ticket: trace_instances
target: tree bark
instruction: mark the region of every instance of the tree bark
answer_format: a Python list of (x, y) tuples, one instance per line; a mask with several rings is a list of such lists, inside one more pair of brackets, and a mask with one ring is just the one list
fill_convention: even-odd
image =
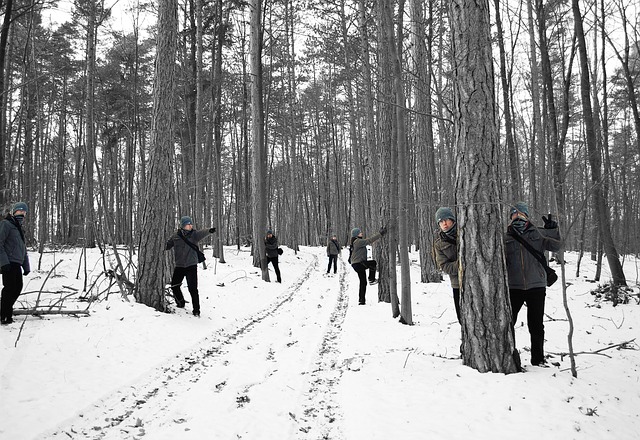
[(261, 268), (263, 281), (269, 281), (269, 275), (265, 251), (264, 238), (267, 226), (267, 195), (266, 174), (267, 168), (265, 139), (264, 134), (264, 112), (263, 108), (262, 67), (261, 57), (262, 53), (262, 0), (251, 0), (250, 51), (251, 79), (251, 102), (253, 155), (252, 174), (252, 197), (253, 219), (254, 266)]
[(176, 0), (161, 0), (158, 5), (158, 30), (156, 46), (155, 81), (153, 87), (153, 104), (149, 164), (147, 175), (145, 198), (141, 207), (142, 219), (138, 260), (139, 266), (135, 296), (137, 301), (161, 311), (165, 310), (164, 286), (168, 278), (169, 270), (167, 259), (158, 257), (165, 254), (165, 240), (157, 238), (160, 231), (168, 236), (174, 223), (174, 210), (167, 208), (174, 205), (175, 196), (173, 171), (174, 151), (174, 127), (173, 123), (175, 76), (175, 64), (177, 49), (177, 38), (178, 20)]
[(450, 4), (454, 82), (454, 122), (457, 151), (456, 178), (456, 193), (458, 209), (458, 223), (465, 226), (459, 229), (459, 253), (462, 324), (462, 356), (464, 364), (483, 372), (513, 373), (519, 371), (521, 361), (515, 348), (504, 256), (504, 250), (501, 215), (499, 207), (498, 173), (499, 149), (496, 104), (494, 100), (494, 78), (491, 47), (489, 9), (488, 1), (452, 0)]

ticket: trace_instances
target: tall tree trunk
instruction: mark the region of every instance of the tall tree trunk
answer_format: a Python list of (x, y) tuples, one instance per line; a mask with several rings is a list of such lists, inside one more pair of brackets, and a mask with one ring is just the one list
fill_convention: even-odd
[(586, 137), (593, 188), (593, 196), (598, 223), (604, 248), (606, 254), (614, 284), (619, 285), (626, 285), (626, 280), (613, 239), (611, 232), (609, 210), (602, 189), (603, 180), (601, 173), (601, 157), (597, 147), (597, 142), (592, 109), (588, 62), (585, 38), (578, 0), (572, 0), (572, 6), (581, 70), (581, 98)]
[(463, 363), (482, 372), (513, 373), (519, 371), (520, 361), (515, 346), (507, 284), (505, 259), (495, 257), (504, 255), (504, 248), (501, 215), (499, 207), (498, 170), (499, 143), (494, 96), (493, 69), (488, 0), (478, 2), (471, 0), (452, 0), (450, 4), (454, 82), (454, 119), (457, 150), (456, 179), (456, 191), (458, 210), (458, 222), (465, 227), (459, 229), (459, 249), (458, 260), (460, 265)]
[[(557, 114), (554, 95), (554, 86), (549, 53), (549, 47), (546, 34), (546, 14), (543, 0), (536, 0), (536, 12), (538, 20), (538, 25), (539, 43), (541, 59), (543, 89), (547, 111), (545, 114), (548, 140), (548, 147), (553, 159), (553, 171), (555, 196), (558, 206), (558, 215), (563, 217), (564, 209), (564, 153), (559, 141)], [(547, 203), (552, 199), (549, 196)]]
[(267, 189), (266, 180), (267, 162), (264, 129), (264, 121), (262, 77), (262, 64), (261, 60), (262, 48), (262, 0), (251, 0), (250, 49), (251, 84), (253, 161), (252, 172), (252, 193), (254, 254), (253, 259), (254, 265), (261, 268), (263, 281), (269, 281), (269, 275), (265, 251), (264, 237), (267, 225)]
[(362, 71), (364, 110), (364, 143), (361, 154), (368, 159), (362, 161), (361, 166), (363, 174), (362, 181), (356, 181), (356, 185), (361, 185), (367, 190), (363, 197), (365, 205), (365, 210), (363, 219), (361, 219), (362, 223), (357, 225), (363, 230), (367, 231), (368, 226), (373, 220), (369, 218), (373, 211), (369, 208), (366, 201), (370, 196), (371, 188), (378, 188), (377, 184), (379, 180), (378, 175), (378, 169), (374, 168), (378, 161), (374, 154), (377, 149), (378, 144), (375, 127), (372, 76), (369, 48), (369, 34), (367, 28), (368, 17), (365, 4), (365, 0), (358, 0), (358, 24), (360, 31), (360, 46), (362, 65)]
[(431, 80), (433, 58), (432, 54), (433, 34), (433, 0), (428, 0), (428, 9), (429, 13), (428, 22), (430, 23), (428, 33), (425, 32), (425, 17), (422, 0), (411, 0), (412, 41), (415, 79), (414, 93), (415, 97), (415, 121), (416, 177), (416, 196), (418, 220), (418, 237), (421, 271), (421, 282), (441, 282), (441, 276), (434, 263), (431, 253), (433, 242), (433, 206), (437, 203), (436, 174), (434, 148), (434, 137), (432, 119)]
[[(381, 0), (376, 5), (377, 10), (378, 55), (378, 88), (377, 93), (378, 107), (376, 123), (379, 141), (372, 155), (377, 160), (372, 162), (371, 174), (381, 176), (374, 187), (372, 201), (379, 197), (379, 215), (371, 224), (379, 225), (389, 220), (398, 218), (395, 209), (397, 202), (397, 155), (395, 149), (397, 134), (397, 128), (395, 114), (395, 96), (392, 77), (393, 67), (390, 49), (393, 44), (393, 23), (385, 9), (391, 8), (390, 0)], [(380, 240), (379, 244), (374, 248), (374, 256), (377, 261), (380, 275), (380, 281), (378, 287), (378, 300), (384, 302), (398, 301), (397, 296), (396, 256), (397, 242), (397, 228), (392, 228), (385, 240)], [(394, 317), (399, 315), (399, 308), (392, 305)], [(372, 232), (366, 231), (369, 236)]]
[(145, 183), (145, 197), (141, 208), (142, 218), (138, 261), (139, 265), (135, 297), (137, 301), (161, 311), (165, 310), (164, 285), (168, 279), (169, 269), (166, 258), (158, 258), (164, 254), (165, 239), (157, 237), (159, 233), (169, 234), (175, 221), (173, 209), (167, 209), (175, 204), (173, 168), (174, 154), (174, 127), (172, 115), (174, 111), (175, 65), (177, 50), (177, 38), (178, 20), (176, 0), (161, 0), (158, 5), (158, 31), (156, 43), (155, 80), (153, 87), (153, 104), (148, 177)]
[(96, 20), (97, 10), (95, 0), (91, 0), (88, 12), (87, 35), (86, 69), (85, 124), (85, 160), (86, 171), (85, 176), (86, 182), (84, 202), (85, 211), (84, 232), (85, 246), (91, 248), (95, 247), (95, 240), (96, 226), (94, 204), (94, 175), (95, 141), (94, 104), (94, 100), (96, 60), (96, 49), (97, 29)]
[[(535, 30), (533, 18), (533, 11), (532, 2), (535, 0), (527, 0), (527, 12), (529, 39), (530, 67), (531, 73), (532, 116), (532, 133), (530, 149), (530, 187), (531, 201), (534, 206), (539, 206), (540, 202), (538, 192), (538, 172), (536, 164), (537, 155), (544, 151), (544, 131), (543, 129), (540, 106), (540, 90), (539, 69), (537, 57), (537, 50), (535, 38)], [(544, 162), (544, 156), (541, 156), (541, 162)]]
[[(397, 196), (391, 196), (398, 201), (396, 216), (390, 217), (398, 219), (397, 232), (392, 230), (390, 235), (397, 233), (399, 247), (398, 247), (401, 269), (401, 322), (409, 325), (413, 325), (411, 302), (411, 293), (409, 247), (408, 237), (409, 233), (408, 227), (409, 207), (409, 190), (408, 159), (405, 108), (406, 107), (401, 62), (402, 57), (404, 0), (400, 0), (398, 6), (398, 19), (396, 40), (393, 36), (393, 26), (389, 27), (390, 35), (390, 43), (389, 50), (394, 74), (393, 85), (395, 96), (395, 122), (396, 126), (397, 182), (398, 189)], [(393, 19), (391, 3), (387, 3), (385, 10), (388, 23), (393, 24)], [(392, 309), (393, 317), (397, 316), (398, 299), (397, 295), (392, 297)], [(391, 266), (390, 270), (395, 271), (395, 267)]]
[[(348, 118), (349, 126), (349, 138), (353, 154), (353, 162), (354, 178), (355, 182), (364, 182), (363, 173), (363, 168), (362, 151), (359, 134), (356, 127), (356, 109), (352, 83), (353, 72), (352, 68), (350, 37), (347, 31), (347, 17), (345, 11), (345, 0), (340, 0), (340, 7), (341, 33), (342, 38), (344, 62), (346, 95), (349, 112)], [(365, 208), (364, 185), (356, 184), (353, 188), (355, 192), (354, 197), (354, 215), (351, 221), (356, 225), (365, 226)]]
[[(7, 0), (5, 7), (2, 27), (0, 31), (0, 128), (0, 210), (9, 202), (9, 174), (6, 168), (5, 145), (7, 145), (6, 138), (6, 112), (9, 99), (5, 89), (7, 85), (5, 82), (5, 75), (9, 70), (10, 64), (6, 55), (9, 38), (9, 34), (12, 16), (13, 0)], [(5, 214), (1, 211), (0, 215)]]
[(511, 181), (507, 188), (507, 192), (511, 200), (517, 199), (518, 200), (522, 198), (521, 184), (518, 169), (518, 163), (515, 144), (513, 136), (513, 124), (511, 112), (511, 104), (509, 79), (507, 76), (506, 59), (506, 55), (500, 11), (501, 4), (500, 0), (494, 0), (496, 18), (497, 36), (500, 64), (500, 75), (502, 87), (503, 106), (505, 125), (506, 146), (509, 159), (509, 169)]
[(214, 148), (213, 152), (215, 169), (214, 181), (216, 198), (213, 202), (215, 215), (214, 222), (218, 232), (213, 238), (214, 253), (219, 259), (220, 263), (225, 263), (223, 240), (223, 212), (222, 205), (224, 200), (223, 193), (223, 176), (221, 159), (222, 153), (222, 114), (223, 110), (221, 101), (223, 76), (222, 67), (222, 51), (225, 40), (225, 31), (227, 18), (223, 16), (223, 4), (222, 0), (217, 0), (216, 5), (218, 21), (216, 31), (214, 62), (212, 70), (213, 74), (212, 92), (213, 124), (213, 134)]

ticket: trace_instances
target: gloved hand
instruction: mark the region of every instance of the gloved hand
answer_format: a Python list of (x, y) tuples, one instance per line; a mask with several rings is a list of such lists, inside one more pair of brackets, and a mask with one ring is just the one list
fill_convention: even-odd
[(209, 229), (209, 233), (213, 234), (214, 233), (216, 232), (216, 228), (214, 227), (213, 227)]
[(24, 276), (25, 276), (29, 275), (30, 271), (24, 271)]
[(381, 236), (384, 236), (387, 232), (387, 228), (383, 226), (383, 227), (380, 228), (379, 232)]
[(544, 224), (544, 228), (547, 229), (553, 229), (558, 228), (558, 224), (556, 221), (552, 220), (552, 214), (548, 214), (548, 217), (542, 216), (542, 217)]
[(0, 273), (8, 273), (10, 269), (11, 265), (9, 264), (7, 264), (0, 267)]

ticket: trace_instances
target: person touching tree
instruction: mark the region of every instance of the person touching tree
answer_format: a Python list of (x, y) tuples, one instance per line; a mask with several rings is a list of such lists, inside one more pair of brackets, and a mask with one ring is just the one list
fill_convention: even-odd
[(187, 216), (183, 216), (180, 220), (180, 227), (177, 231), (166, 243), (165, 250), (173, 249), (175, 258), (175, 266), (172, 277), (171, 284), (171, 288), (178, 308), (184, 308), (186, 303), (180, 287), (183, 280), (186, 277), (188, 289), (191, 296), (193, 308), (193, 315), (199, 317), (201, 312), (199, 299), (197, 269), (197, 264), (204, 261), (205, 257), (198, 247), (198, 242), (217, 230), (213, 227), (199, 231), (194, 229), (191, 217)]
[(523, 202), (517, 202), (510, 210), (510, 219), (505, 238), (505, 252), (513, 325), (515, 325), (518, 314), (523, 305), (527, 304), (527, 321), (531, 342), (531, 364), (535, 366), (546, 364), (544, 352), (544, 326), (543, 322), (546, 291), (548, 283), (546, 263), (543, 267), (544, 251), (559, 251), (561, 246), (560, 235), (557, 222), (551, 219), (551, 215), (542, 218), (544, 222), (544, 229), (537, 228), (529, 219), (529, 206)]
[[(359, 278), (359, 305), (366, 305), (366, 293), (367, 281), (372, 285), (377, 283), (376, 275), (377, 261), (367, 259), (367, 246), (373, 243), (384, 236), (388, 230), (382, 226), (377, 234), (365, 239), (360, 228), (353, 228), (352, 233), (349, 261)], [(369, 271), (368, 281), (366, 273), (367, 268)]]

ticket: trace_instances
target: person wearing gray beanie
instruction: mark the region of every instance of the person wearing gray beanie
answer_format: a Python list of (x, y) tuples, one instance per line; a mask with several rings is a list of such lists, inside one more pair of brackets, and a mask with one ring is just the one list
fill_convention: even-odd
[(175, 265), (171, 282), (171, 288), (178, 308), (184, 308), (186, 303), (180, 287), (184, 278), (186, 278), (188, 289), (191, 296), (194, 316), (199, 317), (201, 312), (199, 299), (197, 269), (197, 264), (205, 260), (205, 256), (199, 249), (198, 242), (217, 230), (213, 227), (207, 229), (199, 230), (194, 229), (191, 217), (183, 215), (180, 219), (180, 227), (166, 243), (165, 250), (174, 249)]
[[(378, 282), (375, 277), (377, 265), (376, 260), (367, 260), (367, 246), (381, 238), (386, 234), (387, 230), (385, 227), (381, 227), (378, 233), (370, 237), (365, 239), (360, 228), (354, 228), (352, 231), (352, 237), (350, 243), (350, 247), (349, 262), (358, 275), (359, 279), (359, 305), (366, 305), (366, 292), (367, 282), (372, 285)], [(369, 269), (369, 273), (368, 280), (366, 273)]]
[(13, 323), (13, 307), (23, 289), (23, 275), (27, 276), (30, 272), (30, 264), (26, 246), (25, 236), (22, 227), (23, 222), (28, 210), (27, 203), (19, 202), (13, 205), (10, 213), (0, 223), (0, 272), (2, 276), (3, 286), (0, 299), (0, 324), (5, 325)]
[(512, 324), (516, 325), (518, 313), (525, 303), (527, 307), (527, 324), (530, 335), (531, 349), (531, 365), (538, 366), (546, 364), (546, 358), (544, 352), (544, 339), (545, 335), (543, 321), (547, 282), (547, 275), (546, 268), (536, 256), (542, 259), (545, 251), (558, 251), (562, 245), (557, 222), (551, 219), (551, 214), (547, 217), (542, 217), (544, 224), (543, 228), (536, 227), (531, 221), (529, 207), (525, 202), (517, 202), (509, 209), (509, 216), (510, 220), (504, 240), (505, 244), (505, 255), (512, 315)]
[(338, 242), (336, 234), (332, 234), (330, 239), (328, 242), (326, 250), (329, 261), (326, 274), (329, 276), (331, 267), (333, 263), (333, 273), (336, 274), (337, 270), (337, 260), (338, 256), (341, 252), (341, 247)]
[(460, 291), (458, 271), (459, 271), (457, 251), (457, 227), (456, 218), (451, 208), (447, 207), (440, 207), (436, 212), (435, 218), (438, 226), (434, 236), (433, 251), (436, 264), (440, 270), (449, 276), (450, 281), (453, 292), (454, 305), (458, 322), (461, 323), (460, 304)]

